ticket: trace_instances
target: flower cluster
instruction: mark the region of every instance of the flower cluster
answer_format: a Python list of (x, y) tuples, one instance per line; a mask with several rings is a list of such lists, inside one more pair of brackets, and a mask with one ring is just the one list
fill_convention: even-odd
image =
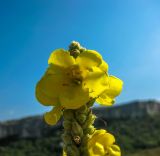
[(120, 148), (116, 145), (113, 143), (115, 143), (115, 139), (114, 136), (104, 130), (96, 130), (92, 136), (90, 140), (89, 138), (88, 145), (89, 155), (92, 156), (121, 156)]
[(119, 95), (122, 90), (123, 82), (118, 78), (114, 76), (108, 74), (108, 65), (103, 59), (101, 55), (97, 52), (93, 50), (88, 50), (80, 48), (80, 46), (77, 42), (73, 42), (69, 51), (62, 49), (58, 49), (52, 52), (49, 58), (48, 63), (49, 65), (45, 73), (41, 79), (36, 86), (36, 97), (40, 103), (46, 106), (53, 106), (53, 109), (50, 111), (45, 113), (44, 118), (46, 122), (50, 125), (55, 125), (63, 114), (64, 122), (63, 120), (64, 133), (62, 137), (64, 145), (63, 148), (63, 156), (106, 156), (121, 156), (120, 148), (115, 144), (115, 140), (114, 136), (109, 133), (105, 130), (96, 130), (93, 125), (96, 116), (92, 114), (90, 107), (95, 101), (100, 104), (107, 106), (112, 105), (115, 101), (115, 97)]
[[(122, 81), (114, 76), (108, 75), (108, 64), (103, 60), (101, 55), (97, 52), (93, 50), (87, 50), (79, 54), (79, 56), (75, 58), (71, 56), (69, 52), (62, 49), (57, 49), (51, 53), (50, 57), (48, 61), (49, 66), (41, 80), (37, 83), (36, 90), (36, 96), (39, 102), (44, 105), (49, 106), (55, 106), (51, 111), (46, 113), (45, 118), (47, 122), (52, 125), (57, 122), (61, 115), (61, 109), (65, 108), (66, 109), (75, 109), (79, 108), (83, 105), (90, 101), (90, 99), (95, 99), (97, 103), (104, 105), (110, 105), (114, 103), (114, 98), (119, 95), (122, 89)], [(54, 117), (54, 122), (53, 120)]]

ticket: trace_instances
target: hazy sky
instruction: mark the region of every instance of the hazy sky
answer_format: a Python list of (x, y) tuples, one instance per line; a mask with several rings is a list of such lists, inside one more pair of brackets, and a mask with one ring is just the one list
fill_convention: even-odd
[(36, 82), (41, 78), (47, 66), (47, 61), (51, 51), (57, 48), (63, 48), (67, 49), (69, 44), (73, 40), (79, 41), (83, 46), (89, 49), (94, 49), (100, 52), (109, 65), (109, 73), (121, 78), (124, 82), (124, 88), (122, 94), (117, 99), (117, 103), (125, 102), (137, 99), (160, 99), (160, 25), (160, 0), (58, 0), (11, 0), (1, 0), (0, 3), (0, 120), (4, 120), (8, 119), (17, 118), (24, 116), (40, 114), (49, 109), (37, 103), (34, 94)]

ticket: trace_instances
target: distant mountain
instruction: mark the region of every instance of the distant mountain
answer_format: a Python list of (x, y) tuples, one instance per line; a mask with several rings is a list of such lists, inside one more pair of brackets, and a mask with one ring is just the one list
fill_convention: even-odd
[(0, 139), (11, 138), (16, 138), (20, 139), (27, 138), (39, 138), (48, 136), (54, 131), (58, 130), (61, 126), (61, 122), (54, 126), (50, 126), (45, 123), (43, 119), (43, 116), (32, 116), (34, 117), (29, 117), (18, 120), (9, 121), (5, 122), (1, 122), (0, 125)]
[[(93, 112), (98, 116), (95, 123), (95, 127), (107, 129), (108, 131), (112, 133), (116, 136), (117, 142), (120, 145), (125, 156), (129, 153), (133, 153), (140, 150), (156, 147), (160, 146), (160, 102), (152, 100), (148, 101), (135, 101), (117, 106), (109, 107), (103, 107), (93, 108)], [(4, 122), (0, 122), (0, 156), (34, 156), (50, 156), (51, 154), (55, 156), (59, 156), (62, 149), (61, 137), (60, 136), (63, 130), (61, 121), (55, 126), (48, 126), (44, 121), (42, 116), (35, 116), (33, 117), (29, 117), (18, 120), (8, 121)]]
[[(18, 120), (13, 120), (5, 122), (0, 122), (0, 139), (9, 138), (7, 137), (18, 138), (37, 138), (44, 137), (49, 135), (54, 131), (60, 128), (61, 126), (61, 122), (54, 126), (49, 126), (44, 122), (43, 117), (44, 116), (36, 116), (32, 117), (29, 117)], [(132, 118), (134, 118), (146, 116), (153, 116), (159, 114), (160, 114), (160, 102), (155, 101), (151, 100), (153, 101), (136, 101), (118, 106), (108, 107), (103, 107), (93, 108), (93, 112), (97, 115), (98, 118), (108, 119), (106, 120), (113, 119)]]
[(160, 102), (153, 100), (149, 100), (147, 101), (134, 101), (129, 103), (118, 105), (120, 106), (104, 107), (100, 107), (93, 109), (94, 112), (97, 116), (110, 119), (111, 118), (115, 119), (116, 118), (134, 118), (141, 117), (149, 115), (150, 116), (154, 116), (158, 114), (160, 114)]

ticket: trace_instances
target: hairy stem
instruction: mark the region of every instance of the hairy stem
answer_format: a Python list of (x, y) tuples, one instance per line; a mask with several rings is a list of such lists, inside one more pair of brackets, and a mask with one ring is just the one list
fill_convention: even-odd
[(63, 124), (64, 129), (64, 133), (62, 136), (64, 144), (64, 151), (66, 152), (67, 156), (88, 156), (87, 143), (88, 140), (91, 136), (94, 133), (95, 129), (93, 125), (94, 121), (96, 117), (92, 113), (91, 109), (86, 105), (85, 105), (80, 108), (76, 110), (66, 109), (63, 114), (64, 119)]
[[(62, 136), (63, 141), (64, 145), (64, 150), (67, 156), (89, 156), (88, 152), (87, 145), (88, 140), (94, 132), (95, 130), (93, 124), (96, 117), (96, 116), (92, 114), (92, 112), (90, 108), (96, 100), (92, 99), (87, 103), (83, 105), (83, 106), (78, 109), (74, 110), (70, 109), (65, 109), (63, 113), (64, 122), (63, 120), (64, 133)], [(76, 58), (79, 54), (85, 50), (85, 48), (81, 47), (79, 43), (74, 41), (70, 44), (69, 49), (70, 55), (71, 55)]]

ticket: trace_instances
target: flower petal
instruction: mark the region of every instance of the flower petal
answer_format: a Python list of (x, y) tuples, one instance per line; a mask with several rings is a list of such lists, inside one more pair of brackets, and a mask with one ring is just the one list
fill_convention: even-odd
[(74, 64), (75, 63), (75, 59), (71, 56), (70, 57), (70, 53), (62, 49), (58, 49), (54, 51), (53, 51), (50, 56), (48, 62), (48, 64), (52, 64), (63, 67), (65, 68), (70, 66)]
[(81, 66), (83, 66), (89, 68), (93, 66), (99, 66), (102, 62), (102, 56), (97, 52), (93, 50), (87, 50), (81, 53), (80, 54), (76, 59), (76, 63), (77, 63)]
[(115, 141), (115, 139), (113, 135), (109, 133), (102, 129), (100, 130), (96, 130), (96, 131), (93, 135), (91, 140), (93, 141), (89, 144), (91, 145), (92, 143), (92, 146), (95, 142), (99, 142), (99, 143), (104, 145), (105, 146), (111, 146)]
[(35, 94), (38, 101), (42, 104), (46, 106), (52, 106), (50, 105), (54, 106), (58, 104), (59, 102), (57, 97), (54, 97), (48, 96), (44, 90), (42, 90), (39, 84), (39, 83), (38, 81), (36, 88), (36, 93)]
[(107, 73), (108, 71), (108, 64), (103, 60), (99, 67), (101, 70)]
[[(67, 79), (65, 79), (63, 71), (62, 72), (61, 68), (57, 68), (53, 65), (49, 67), (45, 74), (42, 78), (37, 84), (36, 89), (36, 96), (39, 102), (45, 105), (50, 105), (57, 106), (55, 105), (59, 104), (59, 96), (62, 91), (64, 87), (63, 85), (66, 84)], [(54, 69), (55, 67), (56, 69), (56, 70)]]
[(96, 130), (92, 136), (89, 140), (88, 145), (89, 148), (92, 148), (95, 143), (96, 143), (97, 139), (98, 137), (99, 139), (99, 136), (104, 134), (107, 132), (105, 130), (101, 129), (100, 130)]
[(120, 80), (120, 79), (113, 76), (109, 76), (108, 85), (106, 88), (106, 89), (96, 100), (97, 103), (104, 105), (112, 105), (114, 102), (114, 98), (120, 94), (122, 90), (123, 84), (122, 80)]
[(53, 108), (50, 112), (46, 112), (44, 116), (44, 118), (47, 124), (51, 125), (55, 125), (59, 120), (62, 114), (62, 107), (61, 106), (57, 106)]
[(121, 80), (118, 78), (114, 76), (109, 76), (109, 88), (108, 93), (111, 97), (115, 97), (119, 95), (120, 94), (122, 90), (123, 84), (122, 80)]
[(90, 89), (89, 90), (90, 97), (95, 98), (102, 94), (105, 91), (107, 83), (108, 83), (108, 78), (107, 74), (100, 69), (101, 68), (96, 67), (92, 67), (91, 70), (90, 69), (87, 75), (84, 80), (85, 89), (86, 88)]
[[(118, 154), (117, 150), (118, 152), (119, 150), (116, 146), (115, 144), (114, 146), (115, 140), (115, 139), (113, 135), (109, 133), (108, 134), (105, 130), (101, 129), (100, 130), (96, 130), (92, 136), (88, 141), (88, 142), (87, 146), (88, 144), (89, 153), (90, 155), (103, 156), (106, 154), (109, 154), (109, 156), (113, 156), (110, 154), (113, 154), (117, 152)], [(117, 155), (112, 155), (115, 156)], [(113, 146), (113, 150), (112, 148)]]
[(109, 106), (113, 105), (115, 103), (115, 99), (110, 97), (106, 94), (105, 93), (105, 92), (101, 94), (96, 100), (96, 102), (102, 105)]
[(93, 150), (94, 155), (97, 155), (102, 156), (106, 153), (105, 152), (103, 145), (97, 142), (93, 145), (92, 151)]
[(99, 139), (98, 137), (97, 142), (99, 142), (99, 143), (104, 145), (105, 147), (110, 146), (115, 142), (115, 139), (113, 135), (109, 133), (107, 133), (99, 135)]
[(83, 86), (79, 85), (74, 85), (70, 84), (70, 86), (66, 87), (66, 88), (60, 95), (60, 101), (61, 105), (67, 109), (76, 109), (87, 103), (89, 101), (89, 97), (88, 90), (81, 87)]
[(121, 156), (121, 151), (119, 147), (120, 146), (114, 145), (112, 145), (109, 149), (108, 147), (108, 152), (110, 156)]

